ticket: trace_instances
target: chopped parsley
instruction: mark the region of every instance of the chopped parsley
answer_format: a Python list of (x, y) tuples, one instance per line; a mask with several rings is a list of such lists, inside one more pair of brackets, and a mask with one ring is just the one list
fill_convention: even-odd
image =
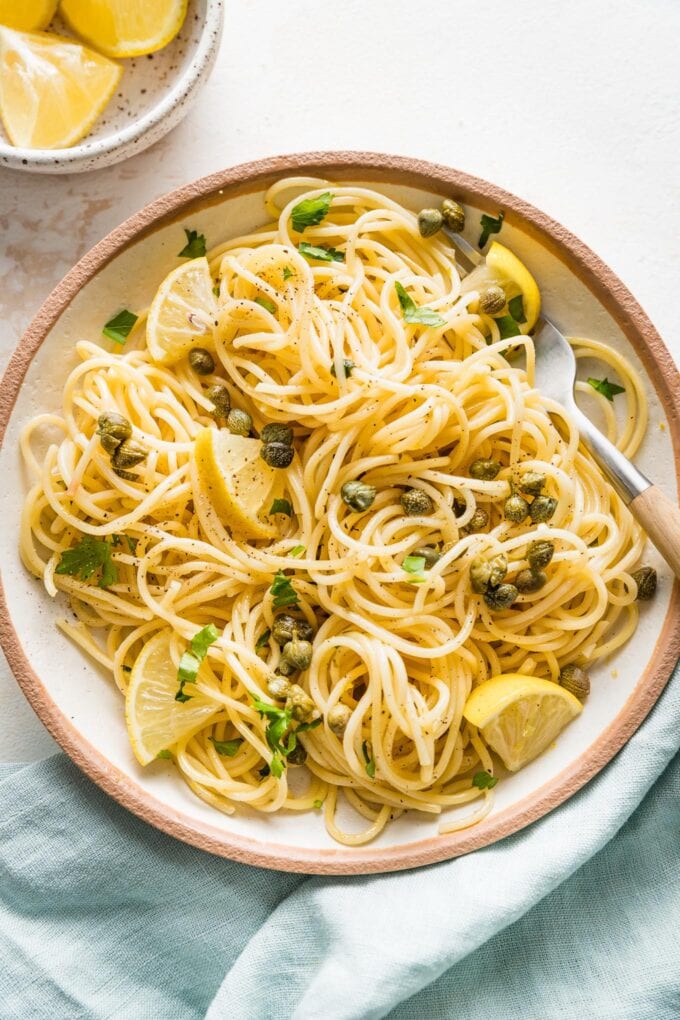
[[(354, 362), (350, 359), (343, 359), (342, 364), (341, 377), (344, 378), (351, 376), (353, 370), (356, 366)], [(337, 377), (335, 362), (333, 362), (329, 373), (334, 377)]]
[(285, 282), (289, 279), (294, 275), (292, 269), (288, 266), (283, 266), (283, 281)]
[(485, 771), (478, 771), (473, 777), (472, 782), (473, 786), (483, 790), (484, 789), (491, 789), (497, 784), (498, 778), (491, 775)]
[(268, 643), (271, 636), (271, 631), (268, 627), (258, 638), (256, 642), (255, 649), (258, 651), (265, 647)]
[(323, 800), (319, 799), (317, 799), (313, 801), (313, 808), (318, 810), (322, 808), (323, 804)]
[(315, 260), (329, 262), (345, 262), (345, 253), (332, 247), (322, 246), (315, 246), (301, 241), (297, 248), (303, 256), (309, 260)]
[(504, 315), (495, 319), (499, 329), (500, 335), (500, 339), (507, 339), (516, 336), (521, 335), (521, 331), (516, 321), (512, 315)]
[(284, 514), (288, 516), (292, 516), (293, 510), (291, 503), (286, 499), (275, 498), (269, 511), (269, 515), (278, 514), (276, 513)]
[(156, 759), (167, 760), (172, 760), (173, 755), (170, 750), (165, 749), (160, 751), (155, 755)]
[(118, 574), (116, 566), (112, 560), (112, 543), (86, 534), (76, 545), (63, 551), (55, 572), (61, 575), (67, 575), (76, 577), (81, 580), (86, 581), (96, 572), (100, 572), (98, 587), (105, 588), (117, 582)]
[(316, 719), (309, 723), (299, 724), (296, 729), (292, 729), (293, 718), (291, 709), (286, 707), (280, 708), (253, 697), (253, 705), (260, 715), (268, 720), (265, 736), (272, 755), (269, 770), (275, 778), (281, 778), (286, 767), (286, 759), (295, 749), (297, 745), (297, 734), (306, 731), (316, 728), (321, 722), (321, 718)]
[(186, 236), (186, 243), (183, 249), (178, 253), (178, 257), (192, 259), (198, 258), (206, 255), (206, 240), (204, 235), (199, 233), (195, 230), (183, 229)]
[(373, 755), (372, 748), (368, 741), (364, 740), (362, 744), (362, 751), (365, 762), (365, 768), (366, 772), (371, 779), (375, 778), (376, 767), (376, 763)]
[(303, 545), (298, 545), (289, 550), (287, 555), (290, 557), (298, 558), (302, 556), (305, 552), (306, 547)]
[(298, 604), (299, 598), (293, 586), (291, 579), (284, 572), (280, 571), (275, 575), (270, 591), (273, 596), (272, 608), (276, 609)]
[(218, 754), (225, 756), (231, 757), (235, 756), (243, 742), (243, 738), (235, 738), (230, 740), (222, 741), (216, 740), (212, 735), (208, 738), (213, 744)]
[(291, 218), (293, 229), (298, 232), (302, 232), (306, 227), (318, 225), (326, 216), (330, 208), (333, 196), (332, 192), (325, 192), (318, 197), (303, 200), (294, 206), (291, 212)]
[(412, 555), (408, 555), (402, 562), (402, 566), (403, 570), (412, 575), (408, 580), (412, 583), (423, 583), (426, 579), (423, 573), (426, 563), (425, 557)]
[(625, 388), (609, 381), (606, 377), (602, 380), (589, 377), (587, 381), (590, 386), (605, 397), (612, 403), (615, 395), (625, 392)]
[(177, 676), (179, 687), (175, 697), (175, 701), (184, 702), (190, 700), (191, 696), (184, 693), (184, 685), (188, 682), (195, 682), (201, 664), (205, 658), (209, 647), (218, 639), (219, 633), (217, 629), (213, 624), (209, 624), (195, 634), (190, 643), (190, 650), (184, 652), (180, 659)]
[(430, 326), (441, 326), (446, 324), (446, 320), (433, 310), (424, 306), (419, 308), (408, 294), (403, 286), (400, 282), (395, 281), (395, 287), (401, 308), (404, 321), (408, 323), (420, 324)]
[(519, 294), (508, 301), (508, 308), (511, 315), (515, 322), (522, 324), (527, 321), (524, 310), (523, 295)]
[(102, 334), (116, 343), (120, 345), (124, 345), (130, 333), (138, 320), (138, 316), (131, 312), (127, 309), (123, 309), (106, 323), (102, 330)]
[(263, 297), (257, 297), (254, 302), (272, 314), (275, 314), (277, 309), (275, 304), (267, 298)]
[(217, 297), (219, 297), (220, 291), (220, 285), (218, 281), (213, 287), (212, 290), (213, 294)]
[(480, 224), (482, 231), (478, 243), (479, 248), (482, 249), (487, 242), (491, 234), (495, 234), (500, 232), (504, 218), (504, 213), (500, 212), (497, 218), (486, 214), (481, 214)]

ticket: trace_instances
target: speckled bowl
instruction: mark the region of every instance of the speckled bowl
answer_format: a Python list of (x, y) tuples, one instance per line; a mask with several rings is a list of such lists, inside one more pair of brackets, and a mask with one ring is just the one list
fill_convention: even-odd
[[(182, 29), (170, 44), (156, 53), (122, 61), (124, 70), (118, 90), (87, 136), (78, 144), (66, 149), (26, 149), (11, 146), (0, 125), (0, 165), (41, 173), (69, 173), (85, 171), (113, 164), (139, 152), (161, 138), (183, 118), (210, 73), (217, 54), (223, 23), (223, 0), (189, 0), (187, 16)], [(57, 17), (47, 30), (63, 35), (73, 35)]]

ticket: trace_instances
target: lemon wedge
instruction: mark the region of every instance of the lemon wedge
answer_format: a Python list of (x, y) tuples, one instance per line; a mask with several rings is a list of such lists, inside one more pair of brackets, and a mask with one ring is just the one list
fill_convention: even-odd
[(153, 300), (148, 315), (146, 332), (147, 346), (154, 360), (163, 364), (174, 364), (187, 354), (193, 345), (211, 348), (214, 346), (214, 334), (217, 317), (217, 304), (207, 258), (201, 257), (184, 263), (171, 272), (162, 283)]
[(96, 0), (61, 0), (60, 12), (73, 31), (96, 47), (101, 52), (112, 57), (131, 57), (151, 53), (167, 45), (179, 31), (185, 19), (187, 8), (187, 0)]
[(0, 25), (25, 31), (35, 31), (45, 28), (53, 18), (56, 11), (58, 0), (0, 0)]
[(147, 765), (156, 758), (159, 752), (170, 748), (181, 738), (203, 726), (218, 710), (214, 703), (202, 700), (200, 694), (183, 703), (174, 699), (178, 689), (177, 668), (173, 663), (170, 653), (170, 630), (163, 630), (146, 643), (139, 654), (133, 667), (126, 697), (126, 721), (129, 738), (135, 756), (141, 765)]
[(123, 70), (119, 65), (75, 42), (55, 35), (24, 33), (0, 26), (0, 114), (12, 144), (19, 147), (52, 149), (69, 147), (86, 135), (116, 89)]
[(486, 257), (486, 265), (492, 272), (504, 285), (509, 300), (520, 294), (523, 296), (523, 305), (526, 322), (519, 324), (519, 328), (523, 334), (528, 333), (536, 323), (540, 313), (541, 303), (539, 288), (534, 278), (527, 268), (515, 254), (499, 242), (492, 242)]
[(579, 715), (583, 707), (576, 697), (562, 687), (550, 681), (520, 674), (501, 674), (484, 682), (469, 695), (462, 713), (466, 719), (480, 730), (485, 741), (501, 758), (510, 771), (517, 771), (538, 756), (550, 745), (569, 722)]
[(267, 511), (278, 491), (277, 472), (260, 457), (260, 440), (230, 434), (227, 430), (204, 428), (196, 436), (194, 452), (200, 489), (224, 523), (230, 527), (233, 533), (246, 538), (264, 539), (277, 537), (278, 531), (267, 518)]

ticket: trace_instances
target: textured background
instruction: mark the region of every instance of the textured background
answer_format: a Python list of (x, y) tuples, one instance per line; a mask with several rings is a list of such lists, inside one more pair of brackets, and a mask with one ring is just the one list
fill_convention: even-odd
[[(370, 149), (436, 160), (491, 180), (537, 205), (577, 234), (607, 262), (635, 294), (680, 361), (680, 195), (680, 120), (678, 116), (680, 8), (678, 0), (551, 0), (485, 0), (476, 4), (439, 0), (345, 0), (331, 5), (303, 0), (228, 0), (224, 38), (215, 71), (186, 120), (160, 144), (123, 164), (84, 175), (48, 177), (0, 170), (0, 359), (3, 366), (24, 328), (52, 287), (88, 248), (129, 214), (166, 191), (219, 168), (268, 155), (310, 149)], [(0, 759), (18, 761), (43, 757), (55, 746), (20, 694), (3, 659), (0, 663)]]

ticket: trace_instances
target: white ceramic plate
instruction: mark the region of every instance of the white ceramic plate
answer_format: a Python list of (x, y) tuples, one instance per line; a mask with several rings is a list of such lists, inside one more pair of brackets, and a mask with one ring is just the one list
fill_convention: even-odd
[(99, 338), (102, 324), (121, 307), (147, 306), (163, 276), (176, 265), (185, 225), (205, 233), (210, 246), (265, 222), (262, 195), (272, 179), (299, 171), (368, 184), (416, 210), (452, 194), (468, 207), (468, 236), (476, 241), (480, 212), (507, 212), (501, 239), (528, 264), (538, 279), (546, 311), (566, 333), (601, 339), (626, 353), (647, 380), (651, 424), (637, 464), (675, 498), (676, 474), (678, 374), (652, 326), (620, 282), (582, 244), (536, 210), (490, 185), (443, 167), (375, 155), (349, 153), (284, 157), (226, 171), (167, 196), (126, 222), (88, 254), (50, 296), (27, 333), (10, 366), (2, 388), (0, 423), (7, 425), (0, 461), (3, 482), (0, 560), (6, 605), (0, 620), (1, 638), (11, 664), (31, 703), (55, 737), (85, 771), (119, 801), (161, 829), (211, 851), (265, 866), (328, 873), (394, 870), (454, 856), (503, 837), (544, 814), (576, 790), (606, 763), (641, 722), (663, 687), (679, 654), (679, 607), (670, 572), (653, 549), (646, 559), (659, 569), (659, 591), (654, 601), (642, 608), (640, 626), (624, 650), (592, 671), (593, 689), (585, 710), (543, 757), (499, 784), (493, 813), (479, 826), (443, 837), (437, 835), (438, 821), (410, 812), (393, 823), (368, 848), (341, 848), (328, 837), (319, 813), (265, 815), (243, 812), (224, 817), (195, 797), (170, 764), (159, 762), (143, 770), (132, 756), (125, 729), (122, 700), (112, 681), (58, 631), (53, 621), (63, 610), (22, 567), (17, 549), (20, 510), (26, 483), (17, 449), (20, 427), (37, 412), (60, 408), (62, 382), (74, 364), (73, 343), (81, 337)]

